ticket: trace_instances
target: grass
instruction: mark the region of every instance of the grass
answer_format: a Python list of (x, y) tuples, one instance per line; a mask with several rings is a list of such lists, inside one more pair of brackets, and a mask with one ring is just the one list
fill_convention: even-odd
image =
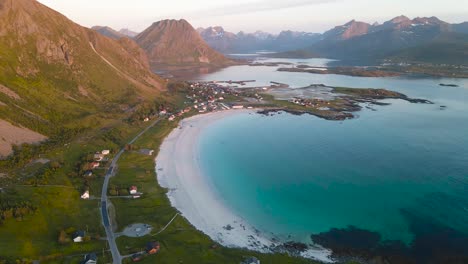
[(0, 247), (2, 250), (2, 255), (8, 253), (7, 257), (14, 257), (21, 256), (25, 257), (44, 256), (57, 256), (83, 252), (88, 252), (105, 246), (105, 242), (96, 240), (88, 243), (77, 244), (71, 243), (64, 245), (58, 244), (58, 237), (60, 230), (71, 228), (83, 230), (87, 230), (89, 234), (99, 234), (103, 233), (101, 226), (96, 224), (99, 220), (98, 201), (83, 201), (76, 198), (79, 197), (79, 192), (75, 188), (51, 187), (39, 187), (17, 186), (9, 191), (11, 197), (20, 197), (27, 200), (34, 201), (38, 208), (37, 212), (22, 221), (18, 221), (12, 220), (6, 221), (0, 229)]
[[(40, 156), (53, 161), (60, 161), (62, 167), (56, 171), (43, 186), (35, 187), (31, 185), (24, 185), (26, 180), (46, 165), (36, 163), (23, 167), (10, 169), (8, 172), (15, 180), (10, 179), (0, 182), (6, 193), (0, 194), (0, 198), (16, 201), (30, 201), (38, 210), (33, 214), (27, 216), (23, 221), (9, 220), (0, 225), (0, 260), (5, 259), (13, 262), (17, 259), (25, 258), (46, 260), (45, 263), (80, 263), (67, 257), (92, 252), (102, 252), (103, 249), (107, 249), (107, 242), (100, 240), (77, 244), (71, 243), (64, 245), (58, 243), (59, 232), (69, 228), (85, 230), (93, 236), (106, 236), (101, 224), (99, 205), (99, 200), (92, 200), (84, 201), (79, 198), (84, 186), (85, 181), (76, 171), (76, 165), (83, 155), (104, 149), (116, 150), (142, 129), (146, 124), (128, 124), (115, 118), (107, 119), (96, 117), (101, 125), (89, 130), (67, 144), (55, 147)], [(100, 197), (105, 169), (95, 170), (93, 178), (89, 180), (89, 188), (92, 195)], [(100, 127), (113, 128), (118, 128), (118, 142), (112, 141), (103, 136), (107, 132)], [(77, 258), (82, 259), (81, 255)]]

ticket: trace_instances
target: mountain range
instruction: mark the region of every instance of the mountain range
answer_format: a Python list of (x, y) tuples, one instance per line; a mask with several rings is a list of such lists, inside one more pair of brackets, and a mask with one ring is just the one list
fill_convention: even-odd
[(322, 34), (292, 31), (283, 31), (277, 35), (270, 34), (262, 31), (258, 31), (254, 33), (246, 33), (241, 31), (237, 34), (225, 31), (221, 26), (215, 26), (217, 27), (199, 28), (197, 30), (204, 40), (212, 47), (218, 51), (224, 53), (248, 53), (262, 50), (275, 51), (285, 51), (302, 48), (315, 42), (320, 40), (321, 35)]
[(277, 35), (270, 34), (259, 31), (254, 33), (248, 34), (241, 32), (237, 34), (227, 32), (221, 27), (199, 28), (199, 32), (206, 42), (215, 49), (224, 53), (249, 53), (264, 50), (279, 52), (275, 56), (284, 57), (324, 57), (348, 61), (374, 62), (385, 60), (424, 62), (430, 63), (463, 64), (468, 63), (468, 56), (466, 52), (468, 48), (467, 36), (468, 32), (468, 22), (457, 24), (451, 24), (434, 17), (420, 17), (413, 19), (403, 16), (399, 16), (381, 24), (376, 23), (372, 24), (353, 20), (343, 25), (335, 27), (321, 34), (304, 32), (284, 31)]
[(306, 50), (319, 54), (324, 57), (346, 60), (358, 60), (371, 61), (389, 59), (404, 61), (409, 60), (419, 62), (457, 64), (467, 63), (468, 59), (466, 51), (468, 46), (466, 31), (467, 24), (450, 24), (435, 17), (410, 19), (404, 16), (400, 16), (381, 24), (370, 24), (353, 20), (341, 26), (336, 27), (324, 33), (322, 40), (310, 45)]

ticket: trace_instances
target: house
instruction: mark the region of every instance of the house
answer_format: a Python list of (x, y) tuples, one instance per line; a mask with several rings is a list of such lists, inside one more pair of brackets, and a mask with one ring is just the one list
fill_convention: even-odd
[(89, 253), (91, 254), (86, 254), (83, 261), (80, 263), (85, 264), (96, 264), (97, 262), (97, 255), (94, 253)]
[(249, 257), (247, 258), (242, 262), (240, 263), (243, 264), (260, 264), (260, 260), (256, 259), (258, 258), (253, 257)]
[(73, 242), (78, 243), (83, 242), (83, 240), (85, 236), (85, 232), (80, 230), (73, 233), (72, 238)]
[(100, 165), (100, 163), (98, 162), (92, 162), (91, 164), (90, 162), (90, 167), (91, 169), (95, 169), (99, 167)]
[(159, 242), (154, 241), (152, 242), (148, 242), (146, 246), (146, 252), (149, 254), (155, 254), (160, 251), (160, 246)]
[(175, 116), (173, 115), (171, 115), (168, 120), (171, 121), (173, 121), (175, 118)]
[(145, 119), (144, 117), (144, 120), (142, 121), (147, 122), (150, 120), (147, 116)]
[(129, 189), (129, 193), (133, 195), (133, 194), (137, 194), (138, 192), (138, 190), (136, 186), (131, 186)]
[(94, 160), (97, 161), (102, 161), (104, 159), (104, 155), (100, 153), (96, 153), (95, 155), (94, 153)]
[(142, 154), (150, 156), (153, 156), (154, 154), (154, 150), (148, 149), (141, 149), (139, 152)]
[(245, 107), (242, 105), (236, 105), (232, 106), (232, 109), (242, 109)]
[(143, 259), (144, 255), (140, 253), (136, 253), (132, 255), (131, 258), (133, 262), (137, 262)]
[(82, 199), (86, 200), (90, 198), (89, 191), (85, 191), (81, 196), (81, 200)]
[(109, 155), (110, 154), (110, 150), (102, 150), (101, 154), (104, 155)]
[(161, 115), (166, 115), (167, 113), (167, 111), (165, 110), (163, 110), (158, 113)]

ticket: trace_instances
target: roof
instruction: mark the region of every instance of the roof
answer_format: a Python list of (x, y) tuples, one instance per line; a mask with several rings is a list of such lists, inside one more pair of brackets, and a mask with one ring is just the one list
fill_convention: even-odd
[(92, 260), (97, 261), (97, 257), (96, 253), (90, 253), (85, 255), (85, 260), (84, 258), (85, 262), (86, 262), (90, 260)]
[(146, 248), (148, 251), (154, 249), (158, 248), (160, 246), (159, 242), (154, 241), (152, 242), (148, 242), (146, 246)]
[(245, 259), (242, 263), (243, 264), (260, 264), (260, 261), (255, 257), (249, 257)]
[(152, 155), (154, 152), (154, 150), (150, 149), (142, 149), (141, 148), (140, 153), (148, 155)]
[(137, 190), (137, 186), (132, 186), (131, 185), (130, 190)]
[(72, 238), (74, 239), (78, 237), (84, 237), (85, 235), (85, 231), (79, 230), (77, 231), (74, 233), (73, 232)]

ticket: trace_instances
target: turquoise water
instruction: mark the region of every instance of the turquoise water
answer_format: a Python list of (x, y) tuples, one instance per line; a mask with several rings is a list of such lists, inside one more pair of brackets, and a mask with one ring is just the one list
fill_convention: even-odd
[[(262, 82), (276, 81), (288, 83), (298, 87), (313, 83), (321, 83), (354, 87), (376, 87), (399, 91), (415, 97), (433, 100), (435, 105), (413, 104), (398, 100), (388, 100), (392, 105), (376, 107), (377, 111), (363, 110), (356, 119), (340, 122), (323, 120), (309, 115), (297, 116), (284, 113), (271, 116), (243, 113), (226, 118), (217, 122), (203, 132), (200, 141), (201, 163), (206, 177), (226, 204), (259, 230), (287, 239), (310, 242), (310, 235), (328, 231), (333, 228), (344, 228), (351, 225), (380, 234), (384, 239), (399, 240), (407, 244), (415, 239), (414, 218), (447, 227), (463, 234), (468, 234), (468, 81), (459, 79), (377, 78), (362, 78), (331, 75), (319, 75), (299, 73), (280, 73), (269, 67), (236, 66), (201, 78), (208, 80), (233, 79), (256, 79)], [(459, 88), (441, 87), (437, 85), (442, 82), (460, 84)], [(410, 212), (414, 217), (410, 220), (405, 212)], [(439, 105), (447, 105), (447, 110), (441, 110)]]

